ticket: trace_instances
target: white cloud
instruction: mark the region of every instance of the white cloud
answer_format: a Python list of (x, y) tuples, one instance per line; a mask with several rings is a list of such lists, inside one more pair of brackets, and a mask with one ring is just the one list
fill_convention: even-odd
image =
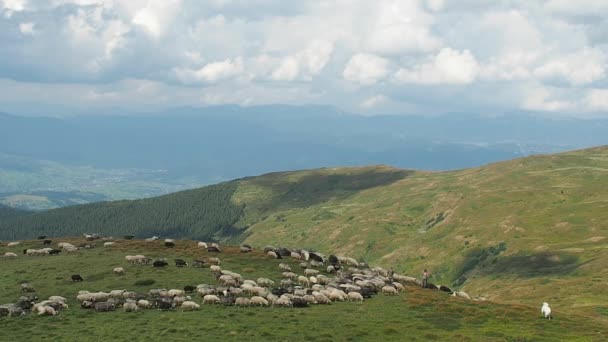
[(180, 10), (181, 0), (149, 0), (146, 6), (137, 10), (132, 20), (133, 23), (142, 27), (154, 38), (159, 38), (164, 34), (167, 27), (171, 25), (173, 18), (178, 10)]
[(396, 73), (395, 77), (398, 82), (405, 83), (434, 84), (468, 84), (473, 82), (476, 78), (479, 71), (479, 66), (474, 56), (467, 49), (461, 52), (450, 48), (443, 48), (437, 55), (427, 62), (410, 69), (401, 69)]
[(599, 111), (608, 112), (608, 89), (591, 89), (588, 93), (585, 99), (586, 104), (589, 109), (593, 111)]
[(299, 63), (297, 59), (293, 57), (286, 57), (283, 61), (279, 67), (272, 73), (272, 79), (280, 81), (291, 81), (297, 78), (299, 71)]
[[(232, 0), (0, 0), (0, 75), (18, 82), (41, 82), (51, 86), (69, 83), (84, 90), (76, 93), (97, 104), (105, 98), (116, 103), (137, 102), (135, 96), (166, 98), (168, 103), (237, 103), (242, 104), (311, 101), (339, 106), (350, 110), (394, 112), (493, 111), (506, 112), (523, 108), (580, 115), (583, 111), (606, 112), (601, 89), (608, 85), (608, 39), (606, 35), (608, 4), (605, 0), (547, 0), (540, 2), (517, 0), (486, 1), (482, 0), (349, 0), (284, 2), (277, 0), (236, 1)], [(128, 96), (112, 97), (125, 91), (127, 83), (155, 88), (154, 95), (132, 91)], [(50, 101), (40, 94), (31, 98)], [(68, 95), (64, 102), (77, 101)], [(467, 87), (444, 87), (451, 84)]]
[(24, 35), (34, 35), (35, 32), (34, 28), (35, 24), (31, 22), (26, 22), (28, 23), (21, 23), (19, 24), (19, 28), (20, 32)]
[(387, 102), (388, 102), (388, 98), (386, 96), (382, 95), (376, 95), (367, 99), (360, 104), (361, 107), (368, 109), (376, 107)]
[(238, 57), (232, 60), (228, 59), (222, 61), (209, 63), (197, 70), (182, 68), (176, 68), (174, 71), (177, 79), (186, 84), (209, 83), (214, 83), (223, 80), (233, 78), (243, 73), (244, 69), (244, 65), (242, 57)]
[(372, 54), (360, 53), (353, 56), (348, 62), (343, 72), (343, 78), (349, 81), (357, 82), (363, 85), (373, 85), (387, 76), (389, 72), (389, 62), (388, 60)]
[(575, 110), (576, 106), (572, 101), (554, 99), (556, 96), (550, 91), (542, 87), (535, 87), (537, 88), (530, 89), (526, 91), (526, 95), (522, 105), (523, 108), (528, 110), (550, 112), (558, 112)]
[(562, 79), (566, 80), (574, 85), (581, 85), (588, 84), (605, 77), (606, 65), (607, 60), (606, 56), (602, 51), (595, 49), (584, 49), (574, 53), (555, 57), (549, 60), (534, 70), (535, 76), (545, 80)]
[(378, 11), (372, 18), (371, 27), (367, 28), (368, 32), (366, 46), (371, 51), (375, 53), (388, 55), (408, 52), (427, 51), (432, 51), (440, 46), (440, 40), (431, 34), (432, 17), (419, 7), (419, 2), (410, 0), (399, 0), (395, 1), (379, 1), (377, 5)]

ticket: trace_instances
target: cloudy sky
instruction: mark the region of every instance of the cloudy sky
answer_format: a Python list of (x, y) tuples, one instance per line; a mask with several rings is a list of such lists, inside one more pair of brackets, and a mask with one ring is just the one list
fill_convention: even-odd
[(85, 108), (123, 107), (138, 110), (176, 106), (285, 104), (330, 104), (348, 111), (367, 114), (384, 113), (410, 113), (431, 114), (468, 111), (488, 114), (530, 111), (559, 116), (608, 116), (608, 0), (333, 0), (303, 1), (255, 0), (0, 0), (0, 108), (14, 104), (60, 105)]

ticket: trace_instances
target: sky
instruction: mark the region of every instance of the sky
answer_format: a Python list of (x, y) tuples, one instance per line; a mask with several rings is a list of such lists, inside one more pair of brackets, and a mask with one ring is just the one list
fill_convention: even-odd
[(52, 105), (90, 109), (119, 108), (141, 111), (182, 106), (291, 104), (296, 105), (323, 104), (362, 114), (429, 114), (468, 112), (488, 114), (526, 112), (572, 117), (608, 117), (608, 0), (321, 0), (316, 1), (244, 0), (0, 0), (0, 109), (18, 104), (38, 106)]

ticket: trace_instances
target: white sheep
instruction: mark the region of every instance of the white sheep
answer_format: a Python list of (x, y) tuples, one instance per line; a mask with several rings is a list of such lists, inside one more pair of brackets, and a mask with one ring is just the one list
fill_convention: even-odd
[(285, 298), (281, 297), (274, 300), (273, 300), (272, 304), (273, 306), (284, 307), (288, 307), (292, 306), (292, 305), (291, 301), (287, 298)]
[(336, 273), (336, 270), (334, 266), (332, 265), (328, 265), (330, 266), (327, 266), (326, 272), (330, 274)]
[(48, 300), (52, 302), (62, 304), (63, 307), (67, 308), (67, 303), (66, 305), (67, 300), (65, 297), (59, 296), (50, 296)]
[(459, 297), (464, 298), (470, 300), (471, 300), (471, 297), (466, 292), (462, 291), (454, 291), (453, 294), (454, 297)]
[(243, 297), (237, 297), (235, 301), (235, 306), (240, 307), (246, 307), (250, 305), (250, 301), (249, 298)]
[(168, 291), (168, 295), (171, 297), (181, 296), (185, 296), (185, 291), (180, 289), (171, 289)]
[(266, 278), (259, 278), (257, 281), (257, 282), (259, 285), (260, 286), (267, 287), (271, 287), (275, 285), (275, 282), (270, 279)]
[(264, 298), (260, 296), (252, 296), (250, 300), (250, 305), (253, 306), (268, 306), (268, 301)]
[(220, 302), (220, 298), (215, 295), (208, 294), (210, 295), (204, 295), (202, 302), (204, 304), (219, 304)]
[(17, 241), (15, 242), (11, 242), (7, 244), (7, 247), (14, 247), (19, 245), (21, 243)]
[(150, 308), (151, 306), (150, 302), (147, 300), (142, 299), (137, 302), (138, 307), (142, 308), (143, 309)]
[(207, 243), (203, 242), (198, 242), (197, 246), (202, 248), (207, 249), (208, 247)]
[(221, 264), (221, 262), (219, 258), (215, 257), (211, 257), (206, 261), (211, 265), (215, 265), (220, 266)]
[(305, 275), (308, 276), (313, 276), (318, 274), (319, 272), (318, 270), (314, 269), (305, 269), (304, 272)]
[(386, 285), (388, 286), (383, 286), (381, 290), (384, 295), (397, 295), (398, 293), (397, 289), (395, 287)]
[(103, 246), (106, 247), (110, 247), (114, 245), (116, 243), (114, 242), (104, 242)]
[(53, 307), (40, 305), (36, 307), (36, 310), (38, 314), (38, 316), (46, 315), (49, 316), (56, 316), (57, 314), (57, 313)]
[(282, 272), (282, 278), (289, 279), (293, 279), (293, 280), (297, 279), (298, 275), (292, 272)]
[(278, 255), (273, 251), (268, 251), (267, 254), (269, 257), (276, 259), (278, 258)]
[(291, 270), (290, 266), (284, 263), (280, 263), (279, 266), (280, 270), (283, 271), (289, 271), (287, 272), (291, 271)]
[(401, 283), (397, 282), (392, 282), (392, 285), (400, 292), (404, 291), (405, 289), (405, 288)]
[(295, 252), (291, 252), (290, 256), (292, 256), (290, 257), (297, 260), (301, 260), (302, 258), (302, 257), (299, 253)]
[(114, 298), (122, 298), (124, 293), (128, 290), (124, 289), (122, 290), (113, 290), (109, 292), (109, 297)]
[(310, 286), (310, 282), (308, 278), (304, 276), (298, 276), (297, 280), (300, 285), (305, 286)]
[(551, 313), (552, 311), (547, 302), (544, 302), (541, 308), (541, 312), (544, 318), (550, 319), (552, 318)]
[(313, 295), (317, 304), (331, 304), (331, 300), (325, 295), (323, 293), (319, 293), (313, 292)]
[(123, 306), (124, 311), (127, 312), (135, 312), (140, 310), (140, 309), (136, 303), (132, 302), (126, 302)]
[(200, 305), (192, 301), (186, 301), (181, 304), (181, 309), (184, 311), (191, 311), (198, 310), (200, 309)]
[(362, 295), (360, 293), (352, 291), (354, 292), (348, 292), (348, 299), (351, 301), (361, 301), (361, 303), (364, 299)]
[(17, 254), (11, 252), (7, 252), (2, 256), (12, 258), (17, 257)]
[(124, 275), (125, 273), (125, 269), (122, 267), (117, 267), (113, 269), (113, 272), (117, 275)]

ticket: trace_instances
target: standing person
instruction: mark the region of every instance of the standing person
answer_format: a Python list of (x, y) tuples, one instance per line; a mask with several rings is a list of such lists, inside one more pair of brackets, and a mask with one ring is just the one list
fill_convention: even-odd
[(395, 273), (393, 268), (391, 266), (391, 268), (388, 273), (388, 280), (391, 282), (395, 281), (394, 280), (394, 273)]
[(423, 273), (422, 282), (422, 286), (423, 288), (427, 288), (428, 286), (428, 279), (430, 276), (430, 272), (427, 271), (427, 269), (424, 269)]

